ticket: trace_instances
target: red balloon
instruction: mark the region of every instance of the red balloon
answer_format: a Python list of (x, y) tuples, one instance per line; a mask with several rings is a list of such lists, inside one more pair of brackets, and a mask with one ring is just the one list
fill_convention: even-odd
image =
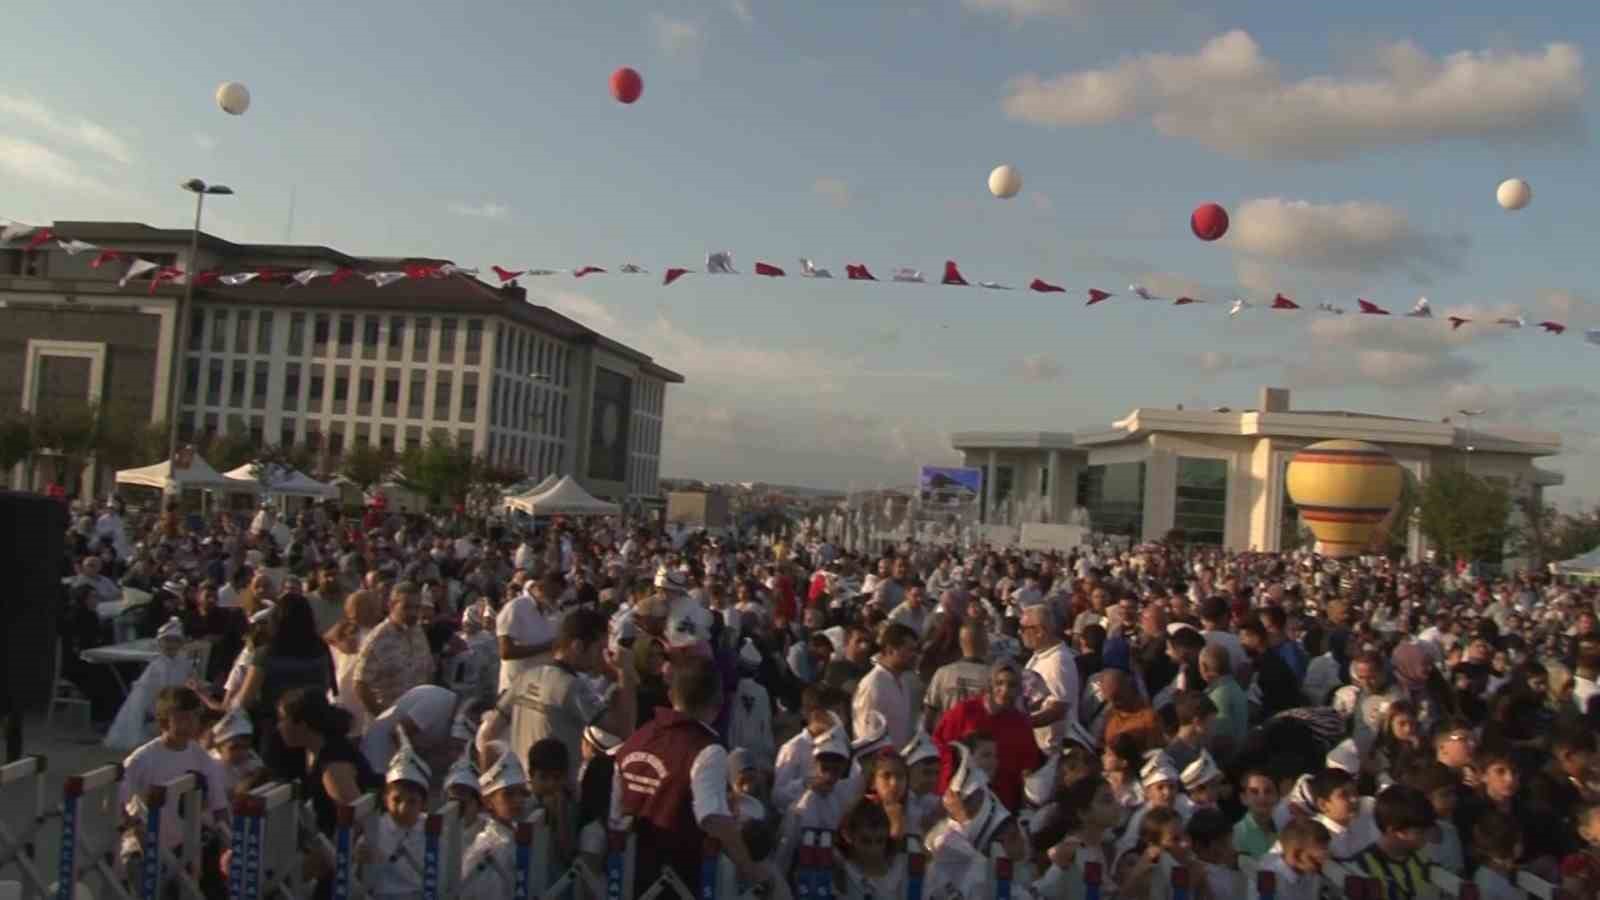
[(628, 67), (620, 67), (611, 74), (610, 84), (611, 92), (616, 100), (625, 104), (632, 104), (641, 96), (643, 88), (642, 76), (635, 70)]
[(1226, 210), (1220, 205), (1213, 203), (1207, 203), (1196, 208), (1191, 217), (1191, 228), (1196, 237), (1204, 241), (1214, 241), (1225, 235), (1229, 226), (1229, 218)]

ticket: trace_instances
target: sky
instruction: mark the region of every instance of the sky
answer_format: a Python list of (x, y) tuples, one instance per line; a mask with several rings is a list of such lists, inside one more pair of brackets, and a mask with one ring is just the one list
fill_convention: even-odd
[[(953, 463), (949, 433), (969, 429), (1100, 430), (1135, 407), (1251, 407), (1262, 384), (1291, 387), (1297, 405), (1429, 418), (1483, 409), (1476, 422), (1560, 432), (1567, 451), (1540, 464), (1568, 475), (1553, 497), (1566, 506), (1600, 500), (1600, 352), (1580, 332), (1600, 325), (1600, 269), (1590, 245), (1600, 226), (1588, 66), (1600, 19), (1586, 4), (1181, 2), (1177, 0), (712, 0), (417, 3), (289, 0), (201, 5), (152, 0), (94, 10), (33, 3), (9, 12), (0, 96), (0, 216), (28, 222), (101, 217), (186, 227), (193, 207), (176, 183), (196, 175), (238, 191), (207, 206), (206, 230), (233, 240), (315, 242), (363, 255), (435, 255), (482, 267), (702, 266), (708, 251), (729, 251), (743, 273), (759, 258), (795, 271), (806, 256), (842, 275), (845, 262), (937, 272), (952, 258), (969, 278), (1025, 285), (1036, 276), (1069, 287), (1067, 294), (743, 277), (531, 279), (530, 297), (646, 352), (688, 379), (668, 392), (663, 475), (850, 488), (912, 483), (917, 465)], [(1426, 295), (1437, 314), (1560, 320), (1568, 333), (1314, 313), (1317, 302), (1352, 308), (1359, 295), (1401, 312)], [(1189, 211), (1207, 201), (1231, 211), (1230, 235), (1208, 244), (1189, 233)], [(631, 107), (610, 100), (607, 76), (621, 64), (643, 73), (645, 94)], [(212, 92), (225, 79), (247, 84), (254, 102), (243, 117), (219, 112)], [(1532, 184), (1533, 203), (1515, 214), (1495, 205), (1495, 186), (1512, 176)], [(1011, 201), (989, 196), (986, 176), (998, 164), (1015, 165), (1025, 186)], [(1178, 308), (1127, 296), (1131, 284), (1211, 302)], [(1263, 310), (1279, 291), (1308, 308), (1299, 314)], [(1121, 295), (1085, 309), (1089, 286)], [(1235, 319), (1226, 313), (1235, 296), (1256, 305)]]

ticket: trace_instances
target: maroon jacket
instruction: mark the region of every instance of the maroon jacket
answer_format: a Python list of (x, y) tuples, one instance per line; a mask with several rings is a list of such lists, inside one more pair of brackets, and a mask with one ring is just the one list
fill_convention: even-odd
[(639, 850), (635, 887), (641, 893), (656, 879), (655, 866), (647, 866), (647, 856), (672, 863), (686, 879), (686, 886), (695, 891), (705, 835), (694, 817), (691, 771), (694, 760), (704, 749), (717, 742), (717, 736), (706, 724), (672, 709), (657, 708), (654, 719), (643, 726), (621, 745), (615, 756), (616, 774), (615, 790), (621, 791), (621, 814), (634, 818)]

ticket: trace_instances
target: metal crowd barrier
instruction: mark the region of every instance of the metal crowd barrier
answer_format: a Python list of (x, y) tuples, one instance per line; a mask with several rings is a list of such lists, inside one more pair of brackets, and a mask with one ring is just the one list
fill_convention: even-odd
[[(205, 859), (202, 826), (207, 815), (207, 785), (204, 778), (195, 773), (190, 773), (148, 789), (144, 797), (145, 815), (139, 891), (142, 900), (160, 900), (174, 891), (181, 900), (208, 900), (201, 884)], [(163, 833), (163, 813), (169, 808), (175, 811), (178, 822), (178, 835)]]
[(30, 756), (0, 767), (0, 873), (14, 874), (18, 888), (18, 896), (27, 900), (46, 897), (54, 893), (47, 879), (49, 871), (38, 868), (37, 847), (47, 816), (45, 805), (45, 779), (47, 764), (43, 756)]
[(69, 776), (64, 780), (61, 816), (61, 842), (55, 883), (51, 887), (56, 900), (73, 900), (81, 887), (98, 900), (134, 900), (123, 871), (119, 871), (122, 844), (121, 829), (125, 817), (118, 799), (123, 773), (121, 765), (105, 765), (80, 775)]

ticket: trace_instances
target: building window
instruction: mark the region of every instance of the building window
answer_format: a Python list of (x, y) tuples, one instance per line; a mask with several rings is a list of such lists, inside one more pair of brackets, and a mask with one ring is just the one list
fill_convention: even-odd
[(237, 408), (244, 406), (245, 386), (247, 367), (245, 360), (235, 360), (232, 365), (231, 381), (229, 387), (229, 406)]
[(301, 372), (300, 363), (286, 363), (283, 392), (281, 403), (283, 409), (292, 411), (299, 409), (299, 396)]
[(1085, 471), (1083, 505), (1089, 510), (1092, 529), (1103, 534), (1127, 536), (1135, 540), (1140, 538), (1143, 530), (1144, 490), (1146, 475), (1146, 463), (1141, 462), (1088, 466)]
[(270, 363), (264, 361), (256, 361), (254, 365), (254, 371), (251, 406), (255, 409), (265, 409), (268, 395)]
[(466, 450), (470, 450), (473, 445), (473, 431), (466, 429), (462, 429), (457, 432), (457, 443), (459, 448)]
[(261, 311), (257, 316), (256, 351), (258, 355), (269, 356), (272, 352), (274, 322), (272, 311)]
[(345, 415), (348, 407), (349, 367), (340, 366), (335, 368), (335, 373), (333, 391), (333, 404), (332, 411), (334, 415)]
[(376, 359), (380, 340), (380, 319), (376, 316), (363, 316), (362, 327), (362, 358), (369, 360)]
[(344, 422), (336, 421), (331, 424), (327, 444), (328, 454), (333, 457), (341, 457), (344, 451)]
[(468, 319), (466, 333), (466, 343), (464, 353), (464, 364), (469, 365), (479, 365), (481, 357), (483, 323), (482, 319)]
[(228, 321), (229, 313), (225, 310), (215, 310), (212, 315), (210, 350), (214, 353), (225, 353), (228, 334)]
[(391, 454), (395, 451), (396, 437), (396, 428), (392, 425), (381, 425), (379, 432), (379, 450), (386, 454)]
[(235, 354), (247, 354), (250, 350), (249, 334), (252, 315), (249, 311), (239, 311), (236, 318), (235, 328), (234, 349)]
[(476, 420), (477, 403), (479, 387), (478, 378), (476, 372), (469, 372), (464, 375), (462, 385), (460, 407), (460, 421), (470, 423)]
[(330, 340), (330, 316), (326, 314), (316, 314), (314, 319), (313, 336), (313, 355), (318, 358), (326, 357), (327, 353), (327, 346)]
[(1228, 462), (1221, 459), (1179, 457), (1177, 461), (1177, 485), (1175, 495), (1175, 510), (1174, 527), (1183, 531), (1185, 541), (1190, 544), (1219, 545), (1224, 543), (1227, 513)]
[(215, 413), (206, 413), (203, 418), (203, 427), (202, 434), (205, 439), (213, 438), (219, 434), (219, 416)]
[[(305, 440), (306, 446), (315, 450), (321, 456), (325, 448), (323, 437), (320, 430), (320, 423), (316, 420), (308, 420), (306, 427), (306, 436)], [(319, 465), (325, 463), (325, 460), (319, 460)]]
[(501, 327), (496, 329), (496, 354), (495, 365), (500, 368), (506, 368), (506, 337), (507, 333), (505, 327)]
[(496, 376), (491, 378), (491, 402), (489, 412), (489, 426), (498, 427), (501, 420), (499, 405), (502, 380)]
[(364, 368), (360, 370), (357, 403), (357, 415), (367, 416), (371, 414), (371, 408), (374, 398), (375, 385), (373, 371), (370, 369)]
[(338, 336), (337, 357), (343, 359), (351, 356), (354, 341), (355, 325), (355, 317), (351, 314), (344, 314), (339, 316), (338, 325)]
[(1041, 497), (1048, 497), (1049, 493), (1050, 474), (1050, 470), (1047, 465), (1040, 467), (1040, 480), (1039, 493)]
[(207, 372), (207, 385), (204, 406), (219, 406), (222, 401), (222, 391), (224, 376), (224, 364), (221, 359), (208, 359)]
[(193, 357), (188, 357), (185, 362), (185, 376), (183, 402), (188, 405), (194, 405), (198, 399), (200, 376), (200, 361)]
[(320, 413), (323, 407), (325, 387), (325, 371), (322, 365), (312, 364), (310, 371), (306, 409), (313, 413)]
[(413, 347), (413, 362), (429, 362), (430, 318), (423, 317), (415, 320), (415, 329)]
[(407, 417), (413, 419), (424, 419), (424, 411), (426, 387), (426, 374), (424, 370), (414, 369), (411, 374), (411, 381), (407, 399)]
[(203, 346), (203, 336), (205, 324), (205, 314), (203, 309), (193, 309), (190, 315), (190, 324), (188, 340), (188, 350), (193, 351), (200, 351)]
[(401, 316), (392, 316), (389, 321), (388, 348), (387, 358), (392, 361), (397, 361), (401, 359), (403, 354), (405, 333), (405, 318)]
[(452, 377), (450, 372), (437, 372), (435, 385), (433, 418), (438, 421), (449, 421), (450, 403), (452, 389)]
[(422, 445), (422, 429), (418, 426), (407, 426), (405, 433), (405, 451), (410, 452), (420, 449)]
[(290, 447), (296, 445), (297, 429), (297, 424), (294, 418), (285, 417), (280, 419), (280, 424), (279, 447)]
[(265, 429), (264, 418), (260, 416), (253, 416), (249, 419), (248, 430), (248, 434), (251, 445), (259, 449), (264, 446), (265, 437), (264, 433)]
[(355, 426), (354, 440), (352, 444), (353, 447), (364, 447), (371, 446), (371, 425), (367, 422), (357, 422)]
[(400, 372), (395, 369), (386, 369), (384, 375), (384, 386), (382, 415), (386, 418), (395, 418), (398, 414), (398, 407), (400, 400)]
[(457, 320), (450, 318), (442, 318), (440, 322), (440, 329), (438, 361), (442, 363), (453, 363), (454, 359), (457, 327)]
[(288, 341), (288, 354), (295, 356), (303, 355), (305, 335), (305, 314), (297, 312), (291, 314)]

